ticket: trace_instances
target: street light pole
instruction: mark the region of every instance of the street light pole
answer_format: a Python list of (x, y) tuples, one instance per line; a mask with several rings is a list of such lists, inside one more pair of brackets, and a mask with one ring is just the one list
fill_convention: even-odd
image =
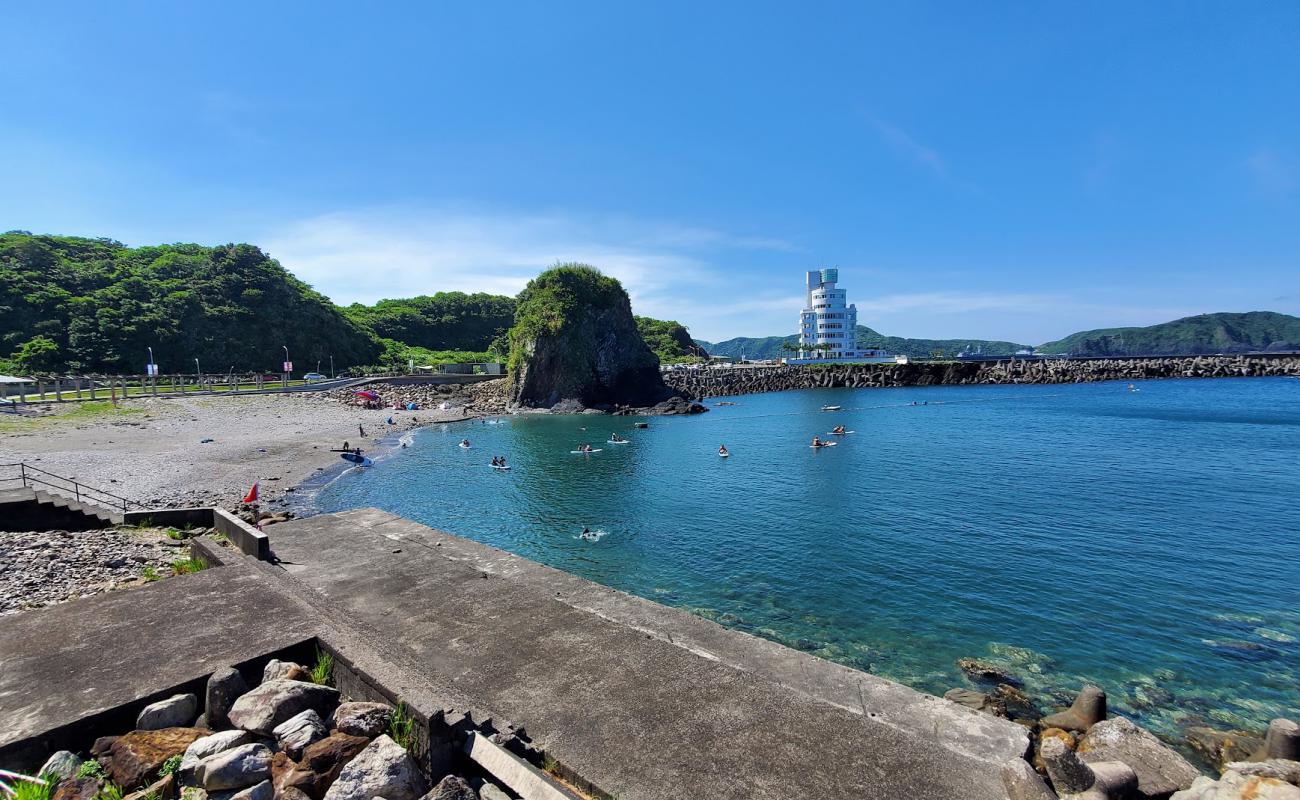
[(334, 358), (331, 353), (330, 357), (331, 371), (331, 379), (333, 379), (337, 376), (335, 375), (334, 362)]
[(289, 373), (288, 369), (289, 363), (289, 353), (286, 345), (282, 345), (284, 352), (284, 364), (282, 365), (285, 369), (282, 371), (284, 384), (286, 387), (289, 379)]
[(195, 358), (194, 360), (196, 367), (196, 376), (201, 374), (199, 359)]

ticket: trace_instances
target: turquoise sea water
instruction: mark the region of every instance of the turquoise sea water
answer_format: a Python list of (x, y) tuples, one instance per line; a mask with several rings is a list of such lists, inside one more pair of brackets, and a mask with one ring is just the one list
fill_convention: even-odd
[[(370, 470), (349, 470), (318, 492), (321, 510), (375, 506), (782, 643), (936, 693), (970, 684), (953, 663), (963, 655), (995, 661), (1012, 670), (1044, 705), (1067, 702), (1085, 679), (1105, 687), (1113, 707), (1173, 739), (1188, 722), (1256, 729), (1276, 715), (1300, 716), (1300, 379), (1162, 380), (1158, 381), (1062, 386), (957, 387), (801, 391), (731, 398), (739, 404), (696, 417), (651, 418), (648, 430), (632, 430), (630, 417), (533, 416), (425, 429)], [(855, 431), (833, 448), (813, 450), (807, 444), (840, 422)], [(506, 454), (514, 469), (502, 474), (487, 466), (492, 454)], [(569, 453), (584, 440), (604, 451), (588, 457)], [(632, 440), (627, 446), (605, 443), (614, 430)], [(732, 450), (729, 460), (715, 455), (722, 441)], [(841, 404), (843, 412), (820, 412), (822, 404)]]

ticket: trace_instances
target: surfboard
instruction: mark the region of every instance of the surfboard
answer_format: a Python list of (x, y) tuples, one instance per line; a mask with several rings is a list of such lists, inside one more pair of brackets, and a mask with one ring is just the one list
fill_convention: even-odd
[(369, 458), (355, 453), (341, 453), (340, 455), (342, 459), (364, 467), (368, 467), (373, 465), (373, 461)]
[(846, 431), (837, 433), (833, 431), (826, 434), (827, 435), (844, 435), (853, 434), (857, 432), (850, 430)]
[(589, 451), (577, 450), (569, 451), (573, 454), (586, 454), (597, 453), (602, 452), (602, 449), (593, 449)]

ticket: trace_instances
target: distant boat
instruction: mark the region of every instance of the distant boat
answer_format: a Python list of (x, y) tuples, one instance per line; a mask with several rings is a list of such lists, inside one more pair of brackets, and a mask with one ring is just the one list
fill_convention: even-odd
[(363, 467), (368, 467), (373, 466), (373, 461), (368, 457), (352, 452), (340, 453), (342, 459)]

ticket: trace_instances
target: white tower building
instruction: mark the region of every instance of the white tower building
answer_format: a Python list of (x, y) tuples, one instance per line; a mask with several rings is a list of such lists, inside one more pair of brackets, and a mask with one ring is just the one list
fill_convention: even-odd
[(839, 271), (835, 268), (810, 271), (806, 273), (807, 303), (800, 316), (799, 358), (818, 357), (822, 359), (851, 359), (859, 356), (856, 344), (857, 313), (855, 304), (846, 304), (846, 292), (836, 287)]

